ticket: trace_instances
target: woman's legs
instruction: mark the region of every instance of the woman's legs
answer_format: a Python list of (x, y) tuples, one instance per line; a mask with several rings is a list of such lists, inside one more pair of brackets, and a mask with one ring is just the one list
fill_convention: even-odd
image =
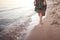
[(42, 20), (43, 16), (42, 14), (44, 13), (40, 10), (38, 14), (40, 18), (40, 24), (43, 24), (43, 18)]
[(40, 15), (40, 24), (43, 24), (43, 18), (42, 20), (43, 17), (41, 12)]

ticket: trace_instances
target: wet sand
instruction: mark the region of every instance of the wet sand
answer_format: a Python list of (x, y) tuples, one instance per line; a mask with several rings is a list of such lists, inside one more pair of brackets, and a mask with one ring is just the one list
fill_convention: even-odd
[(60, 40), (60, 27), (57, 26), (57, 27), (49, 24), (45, 22), (44, 23), (43, 25), (38, 24), (38, 25), (33, 28), (35, 29), (32, 29), (30, 33), (27, 34), (30, 34), (26, 36), (25, 40)]

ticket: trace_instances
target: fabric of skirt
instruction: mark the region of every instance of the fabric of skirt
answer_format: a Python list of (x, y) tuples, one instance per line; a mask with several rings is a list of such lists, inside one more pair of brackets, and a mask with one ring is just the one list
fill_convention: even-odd
[(40, 10), (43, 12), (42, 15), (45, 16), (45, 12), (47, 7), (48, 6), (43, 4), (43, 0), (36, 0), (36, 3), (35, 10), (38, 14)]

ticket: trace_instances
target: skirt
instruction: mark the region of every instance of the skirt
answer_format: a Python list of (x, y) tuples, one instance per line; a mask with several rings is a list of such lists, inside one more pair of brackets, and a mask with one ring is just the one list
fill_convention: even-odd
[(38, 7), (35, 7), (35, 10), (38, 14), (40, 10), (44, 13), (42, 13), (42, 16), (45, 16), (45, 12), (47, 7), (47, 5), (44, 6), (40, 7), (42, 6)]

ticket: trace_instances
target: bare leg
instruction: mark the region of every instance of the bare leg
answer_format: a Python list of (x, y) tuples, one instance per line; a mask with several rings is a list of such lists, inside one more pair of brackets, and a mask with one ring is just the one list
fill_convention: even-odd
[(38, 14), (40, 18), (40, 24), (43, 24), (43, 20), (42, 19), (43, 15), (41, 14), (44, 12), (40, 11), (39, 12)]
[(43, 18), (42, 20), (43, 15), (42, 17), (42, 11), (40, 14), (40, 24), (43, 24)]

